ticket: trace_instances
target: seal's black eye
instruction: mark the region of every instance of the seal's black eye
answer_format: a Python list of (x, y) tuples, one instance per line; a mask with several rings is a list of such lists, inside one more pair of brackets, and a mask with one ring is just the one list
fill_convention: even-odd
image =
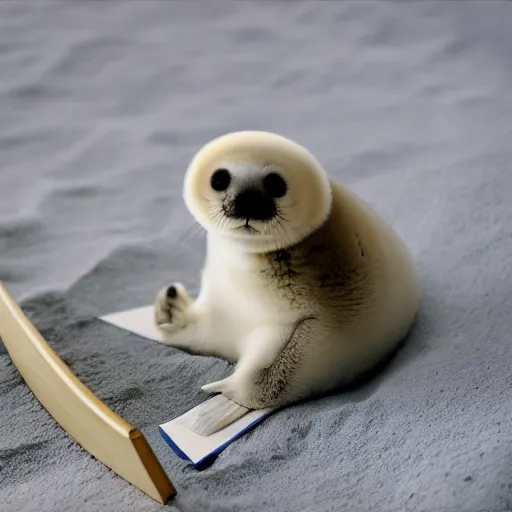
[(231, 175), (227, 169), (218, 169), (211, 175), (211, 186), (214, 190), (219, 192), (224, 191), (228, 188), (231, 181)]
[(275, 173), (270, 173), (263, 179), (263, 185), (265, 190), (271, 197), (276, 198), (281, 198), (286, 194), (287, 190), (287, 185), (283, 178), (279, 174)]

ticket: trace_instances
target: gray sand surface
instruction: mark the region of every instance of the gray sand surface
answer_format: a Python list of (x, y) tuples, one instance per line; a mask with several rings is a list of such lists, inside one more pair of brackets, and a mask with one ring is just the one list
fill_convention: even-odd
[[(30, 317), (76, 374), (116, 411), (143, 430), (178, 489), (178, 497), (164, 508), (92, 459), (57, 426), (26, 387), (0, 343), (0, 508), (1, 512), (128, 511), (224, 511), (471, 512), (512, 509), (512, 349), (510, 327), (512, 312), (512, 89), (512, 4), (503, 2), (245, 2), (25, 1), (0, 2), (0, 276)], [(396, 227), (416, 255), (425, 294), (419, 320), (405, 347), (381, 375), (360, 389), (287, 408), (227, 448), (212, 467), (200, 473), (174, 455), (158, 434), (157, 426), (205, 399), (199, 386), (231, 371), (224, 361), (194, 356), (129, 335), (94, 319), (97, 315), (150, 303), (161, 284), (178, 279), (196, 293), (205, 239), (188, 214), (180, 196), (184, 170), (195, 151), (213, 137), (238, 128), (277, 131), (309, 147), (330, 173), (350, 186)]]

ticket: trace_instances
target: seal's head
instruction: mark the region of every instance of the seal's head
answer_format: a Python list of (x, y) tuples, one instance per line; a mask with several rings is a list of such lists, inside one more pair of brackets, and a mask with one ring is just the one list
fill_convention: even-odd
[(184, 190), (184, 200), (189, 210), (195, 218), (207, 231), (230, 238), (253, 252), (266, 252), (291, 246), (301, 241), (317, 229), (329, 216), (332, 198), (332, 193), (329, 179), (319, 163), (310, 152), (300, 145), (284, 137), (269, 132), (243, 131), (228, 134), (215, 139), (201, 148), (191, 161), (185, 177)]

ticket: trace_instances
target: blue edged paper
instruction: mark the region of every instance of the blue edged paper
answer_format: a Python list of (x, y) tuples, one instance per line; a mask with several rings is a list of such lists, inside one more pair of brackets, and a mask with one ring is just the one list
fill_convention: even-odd
[[(241, 417), (223, 428), (207, 436), (199, 434), (186, 426), (183, 417), (197, 408), (193, 408), (183, 415), (158, 427), (163, 438), (172, 449), (180, 458), (192, 462), (195, 468), (199, 469), (210, 463), (230, 444), (262, 421), (273, 412), (273, 409), (266, 409), (249, 411)], [(102, 316), (101, 320), (112, 325), (150, 340), (164, 342), (163, 333), (156, 326), (154, 320), (154, 305), (149, 305), (142, 307), (118, 312)], [(220, 408), (218, 414), (222, 414)]]
[(159, 426), (160, 433), (165, 441), (178, 456), (184, 460), (190, 461), (196, 469), (202, 469), (206, 466), (211, 464), (215, 459), (227, 446), (261, 422), (273, 412), (273, 409), (253, 410), (242, 417), (218, 431), (207, 436), (196, 433), (180, 422), (181, 416)]

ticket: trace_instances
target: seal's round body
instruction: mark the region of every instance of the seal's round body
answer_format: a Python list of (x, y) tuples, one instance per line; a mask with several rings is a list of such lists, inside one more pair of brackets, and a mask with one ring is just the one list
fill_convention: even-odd
[(207, 253), (199, 296), (194, 301), (179, 282), (166, 286), (158, 293), (154, 315), (167, 344), (201, 354), (217, 356), (236, 363), (235, 371), (225, 379), (202, 387), (205, 392), (219, 392), (241, 405), (254, 409), (279, 406), (350, 384), (376, 367), (392, 353), (408, 332), (419, 306), (419, 285), (410, 255), (397, 233), (360, 199), (344, 187), (330, 180), (316, 159), (305, 148), (290, 140), (272, 133), (247, 131), (229, 134), (214, 140), (202, 148), (192, 160), (185, 177), (184, 199), (193, 216), (207, 231)]

